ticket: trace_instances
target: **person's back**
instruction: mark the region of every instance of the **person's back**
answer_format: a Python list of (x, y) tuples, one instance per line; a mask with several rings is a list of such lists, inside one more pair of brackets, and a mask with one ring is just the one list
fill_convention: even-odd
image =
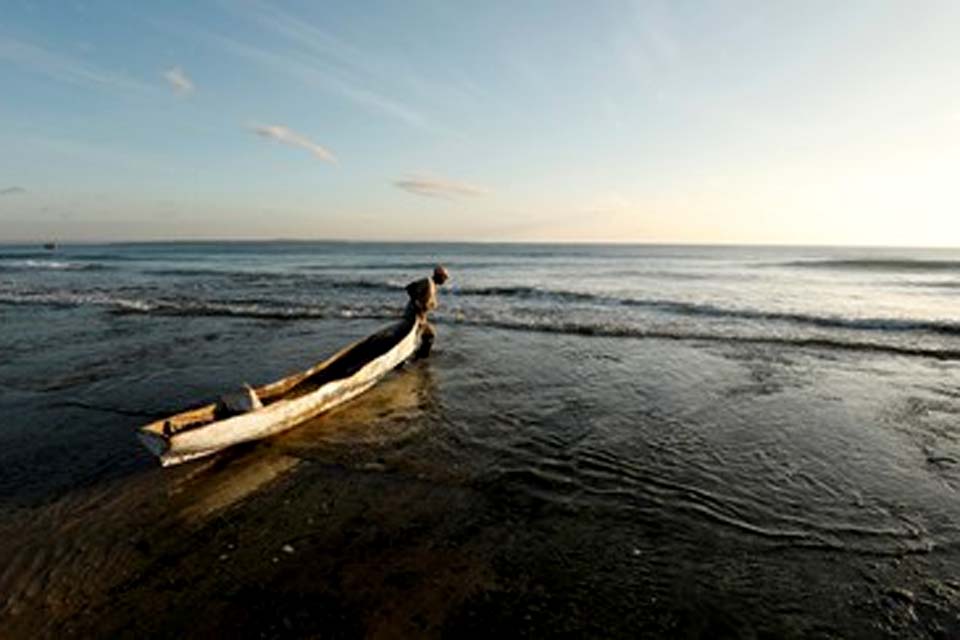
[(422, 319), (421, 345), (416, 354), (418, 358), (426, 357), (430, 352), (436, 333), (434, 328), (426, 319), (427, 313), (438, 306), (436, 295), (436, 287), (444, 284), (449, 276), (445, 268), (438, 264), (430, 277), (421, 279), (407, 285), (406, 290), (410, 298), (405, 311), (406, 320)]
[(406, 312), (407, 316), (411, 314), (419, 316), (437, 308), (436, 287), (445, 283), (449, 276), (444, 266), (438, 265), (431, 276), (413, 282), (406, 286), (406, 290), (410, 298)]

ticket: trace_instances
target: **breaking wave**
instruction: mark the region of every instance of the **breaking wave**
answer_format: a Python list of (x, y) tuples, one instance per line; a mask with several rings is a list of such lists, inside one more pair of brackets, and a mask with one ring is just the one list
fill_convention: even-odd
[(82, 262), (58, 260), (40, 259), (25, 259), (23, 260), (5, 260), (0, 263), (0, 271), (19, 271), (42, 270), (67, 271), (83, 271), (104, 270), (111, 269), (106, 265), (94, 262)]
[(15, 305), (35, 305), (53, 307), (79, 307), (86, 306), (101, 307), (116, 315), (137, 314), (164, 316), (207, 317), (229, 317), (259, 319), (298, 320), (335, 318), (344, 319), (371, 319), (392, 318), (398, 315), (397, 310), (385, 307), (353, 305), (343, 305), (336, 307), (313, 305), (295, 305), (274, 301), (221, 301), (174, 299), (150, 299), (114, 296), (100, 293), (70, 293), (66, 292), (48, 293), (34, 293), (0, 292), (0, 304)]
[(449, 292), (454, 295), (486, 297), (501, 297), (510, 298), (551, 300), (561, 302), (609, 303), (616, 300), (613, 298), (595, 294), (549, 289), (531, 286), (493, 286), (491, 287), (455, 287)]
[(273, 306), (268, 304), (252, 303), (247, 304), (206, 302), (197, 303), (189, 302), (156, 302), (152, 303), (129, 305), (117, 305), (113, 312), (117, 314), (143, 314), (163, 316), (194, 317), (227, 317), (272, 320), (348, 319), (387, 319), (397, 317), (397, 313), (371, 307), (347, 306), (335, 308), (304, 306)]
[[(586, 322), (557, 321), (547, 318), (528, 319), (477, 314), (471, 318), (440, 313), (436, 319), (438, 323), (579, 336), (713, 342), (737, 344), (764, 344), (883, 353), (948, 360), (960, 360), (960, 349), (929, 347), (824, 336), (800, 336), (758, 332), (744, 333), (680, 327), (648, 327)], [(394, 305), (347, 305), (333, 306), (288, 304), (282, 301), (227, 301), (152, 299), (112, 296), (100, 293), (14, 293), (0, 292), (0, 304), (15, 305), (39, 305), (56, 307), (101, 306), (113, 314), (188, 317), (224, 317), (287, 321), (326, 319), (363, 319), (394, 320), (401, 311)]]
[[(346, 264), (307, 264), (300, 268), (310, 271), (336, 271), (341, 272), (355, 270), (368, 271), (366, 270), (390, 271), (423, 270), (425, 275), (430, 273), (436, 265), (436, 262), (412, 262), (382, 263), (374, 262), (370, 263)], [(451, 268), (469, 268), (474, 269), (489, 266), (483, 263), (469, 264), (447, 265)]]
[[(942, 319), (898, 317), (856, 317), (749, 308), (728, 307), (707, 303), (662, 299), (626, 298), (581, 292), (546, 289), (529, 286), (497, 286), (499, 287), (454, 288), (448, 292), (449, 300), (492, 297), (543, 304), (550, 311), (572, 304), (587, 305), (604, 313), (619, 307), (644, 310), (671, 317), (725, 321), (787, 324), (791, 326), (876, 333), (924, 333), (955, 337), (960, 336), (960, 321)], [(291, 319), (325, 317), (325, 304), (305, 304), (300, 300), (292, 303), (281, 296), (226, 302), (204, 298), (190, 299), (163, 297), (117, 297), (98, 292), (47, 291), (13, 291), (0, 292), (0, 303), (80, 306), (85, 305), (111, 306), (158, 313), (190, 315), (219, 315), (287, 318)], [(376, 280), (332, 280), (308, 278), (300, 282), (285, 276), (293, 290), (299, 294), (309, 289), (299, 286), (305, 283), (311, 285), (310, 291), (322, 300), (322, 290), (397, 292), (404, 290), (402, 283)], [(395, 310), (403, 303), (399, 297), (395, 300), (377, 300)], [(245, 284), (255, 284), (262, 275), (246, 274), (252, 279)]]
[(800, 260), (778, 263), (774, 266), (784, 266), (794, 268), (879, 271), (913, 272), (922, 271), (953, 271), (960, 272), (960, 261), (954, 260), (942, 260), (920, 259), (878, 258), (876, 259), (836, 259), (814, 260)]
[(0, 261), (11, 260), (21, 260), (43, 258), (50, 258), (52, 254), (50, 251), (14, 251), (12, 252), (0, 252)]
[(834, 339), (826, 337), (813, 337), (733, 334), (679, 329), (649, 329), (625, 326), (569, 322), (555, 323), (519, 320), (495, 319), (474, 319), (456, 318), (449, 323), (498, 328), (508, 330), (601, 337), (713, 342), (740, 344), (766, 344), (866, 352), (872, 352), (931, 358), (941, 360), (960, 360), (960, 349), (932, 348), (877, 342)]
[(677, 315), (728, 319), (787, 322), (794, 324), (828, 328), (889, 332), (922, 331), (950, 335), (960, 335), (960, 323), (944, 320), (933, 320), (902, 318), (858, 318), (743, 308), (723, 307), (707, 303), (698, 303), (672, 300), (621, 298), (581, 292), (549, 290), (535, 287), (514, 286), (506, 287), (464, 288), (452, 291), (454, 295), (471, 296), (494, 296), (532, 300), (549, 300), (559, 302), (589, 303), (599, 305), (645, 308)]
[(304, 285), (334, 289), (357, 289), (364, 290), (397, 291), (403, 290), (405, 284), (398, 281), (385, 281), (366, 279), (346, 279), (329, 277), (322, 275), (281, 272), (181, 268), (179, 269), (159, 269), (146, 271), (147, 275), (166, 277), (184, 277), (222, 278), (245, 285), (270, 284)]

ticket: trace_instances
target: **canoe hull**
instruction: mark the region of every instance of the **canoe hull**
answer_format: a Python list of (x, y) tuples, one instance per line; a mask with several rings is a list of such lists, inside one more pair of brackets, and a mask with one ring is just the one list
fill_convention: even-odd
[[(145, 447), (158, 457), (163, 466), (170, 466), (213, 454), (229, 447), (279, 434), (356, 397), (369, 389), (387, 374), (416, 354), (420, 346), (424, 320), (402, 321), (390, 329), (398, 337), (397, 342), (385, 352), (365, 362), (349, 376), (329, 381), (309, 392), (292, 398), (281, 398), (260, 409), (168, 435), (163, 432), (163, 423), (186, 421), (193, 416), (213, 415), (213, 405), (178, 414), (166, 421), (158, 421), (142, 428), (139, 436)], [(345, 349), (324, 363), (305, 372), (257, 389), (258, 393), (268, 393), (278, 388), (288, 388), (336, 363), (357, 344)]]

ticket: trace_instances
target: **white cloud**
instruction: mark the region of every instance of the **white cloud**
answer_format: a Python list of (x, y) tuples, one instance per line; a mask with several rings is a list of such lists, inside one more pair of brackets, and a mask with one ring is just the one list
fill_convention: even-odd
[(20, 195), (26, 193), (26, 189), (22, 187), (18, 186), (10, 186), (12, 187), (0, 188), (0, 196)]
[(163, 76), (175, 92), (179, 94), (187, 94), (194, 92), (195, 86), (193, 82), (179, 66), (175, 66), (163, 72)]
[(312, 141), (301, 134), (283, 125), (262, 125), (253, 127), (253, 131), (258, 135), (265, 138), (271, 139), (284, 144), (305, 149), (317, 158), (324, 161), (335, 163), (337, 158), (328, 150), (322, 146)]
[(140, 81), (115, 72), (103, 69), (81, 60), (59, 54), (36, 45), (6, 36), (0, 36), (0, 61), (7, 61), (46, 75), (59, 81), (92, 86), (105, 87), (129, 91), (150, 91), (152, 87)]
[(488, 190), (482, 187), (435, 177), (410, 177), (394, 181), (394, 186), (414, 194), (428, 197), (451, 198), (478, 196), (488, 193)]

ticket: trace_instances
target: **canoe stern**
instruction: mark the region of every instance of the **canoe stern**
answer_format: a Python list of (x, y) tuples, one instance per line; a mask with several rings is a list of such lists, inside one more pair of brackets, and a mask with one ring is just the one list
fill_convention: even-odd
[(169, 450), (170, 444), (168, 438), (151, 430), (145, 429), (141, 429), (138, 436), (142, 444), (153, 454), (157, 457), (162, 459), (164, 454)]

